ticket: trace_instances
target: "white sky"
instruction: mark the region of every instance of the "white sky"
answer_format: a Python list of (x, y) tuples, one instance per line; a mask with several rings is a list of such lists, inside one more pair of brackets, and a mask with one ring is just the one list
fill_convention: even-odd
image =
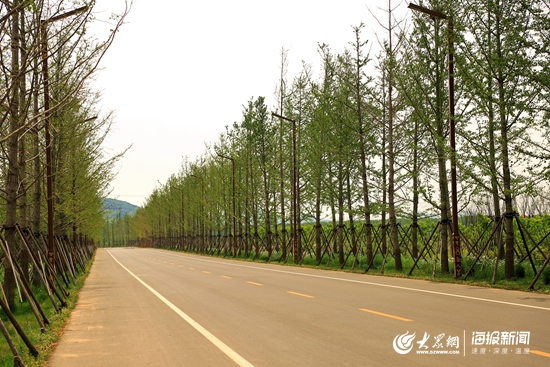
[[(121, 30), (99, 66), (103, 68), (95, 78), (94, 86), (103, 92), (102, 111), (115, 110), (115, 129), (106, 145), (107, 151), (114, 154), (133, 144), (118, 166), (119, 171), (110, 196), (138, 205), (143, 204), (144, 200), (160, 182), (165, 183), (169, 176), (179, 171), (184, 156), (193, 161), (206, 151), (205, 142), (216, 142), (226, 126), (241, 120), (243, 106), (252, 97), (265, 96), (269, 107), (274, 105), (274, 91), (279, 79), (281, 47), (288, 48), (289, 72), (286, 77), (289, 81), (298, 74), (303, 61), (312, 64), (317, 72), (319, 57), (317, 51), (317, 43), (327, 43), (334, 52), (340, 52), (354, 40), (352, 27), (364, 22), (363, 38), (377, 45), (374, 33), (378, 27), (368, 8), (385, 19), (386, 13), (377, 11), (377, 7), (387, 8), (387, 0), (340, 0), (336, 1), (290, 0), (267, 1), (247, 0), (180, 1), (136, 0)], [(120, 12), (125, 0), (98, 0), (94, 11), (98, 17), (107, 18), (110, 13)], [(407, 3), (403, 2), (400, 7), (406, 9)]]

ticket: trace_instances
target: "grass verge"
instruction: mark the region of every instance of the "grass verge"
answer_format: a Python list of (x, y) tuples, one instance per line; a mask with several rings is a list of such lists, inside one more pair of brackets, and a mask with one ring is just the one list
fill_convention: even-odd
[[(0, 316), (6, 325), (15, 344), (23, 360), (26, 367), (42, 367), (47, 365), (47, 361), (63, 331), (68, 321), (69, 317), (77, 302), (79, 293), (89, 273), (93, 260), (87, 264), (85, 271), (78, 274), (75, 280), (68, 290), (69, 296), (67, 300), (67, 307), (62, 308), (60, 312), (56, 312), (48, 296), (44, 289), (35, 289), (35, 294), (43, 310), (50, 322), (46, 327), (46, 332), (42, 333), (39, 325), (27, 301), (21, 304), (18, 300), (14, 310), (12, 310), (17, 320), (39, 353), (38, 357), (34, 357), (29, 353), (27, 348), (23, 341), (17, 334), (13, 326), (3, 311), (0, 309)], [(0, 332), (0, 367), (11, 367), (14, 365), (13, 356), (7, 342)]]

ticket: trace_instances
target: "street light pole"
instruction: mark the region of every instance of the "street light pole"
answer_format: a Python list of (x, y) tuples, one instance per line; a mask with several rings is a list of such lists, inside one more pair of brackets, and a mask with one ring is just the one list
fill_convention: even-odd
[[(54, 228), (53, 219), (54, 214), (53, 209), (52, 157), (51, 146), (50, 121), (50, 106), (49, 83), (48, 54), (47, 25), (54, 22), (83, 12), (87, 10), (89, 6), (84, 6), (68, 12), (40, 21), (41, 31), (41, 53), (43, 63), (42, 67), (44, 90), (44, 114), (46, 154), (46, 167), (47, 205), (47, 218), (48, 236), (47, 249), (48, 247), (47, 259), (52, 269), (54, 269), (54, 236), (53, 232)], [(49, 274), (48, 278), (53, 286), (53, 275)]]
[(237, 241), (236, 234), (237, 232), (236, 227), (236, 200), (235, 177), (235, 162), (233, 158), (217, 153), (218, 156), (225, 159), (230, 160), (232, 164), (232, 199), (233, 221), (233, 257), (237, 257)]
[(297, 190), (298, 186), (297, 177), (297, 168), (296, 145), (296, 121), (292, 119), (282, 116), (272, 112), (272, 116), (288, 121), (292, 123), (292, 142), (293, 164), (293, 182), (292, 186), (293, 196), (293, 222), (292, 226), (293, 238), (293, 245), (294, 263), (297, 264), (301, 261), (301, 252), (298, 245), (298, 212)]
[(184, 238), (185, 234), (185, 227), (184, 223), (185, 219), (184, 202), (184, 194), (183, 189), (178, 188), (174, 186), (170, 186), (174, 189), (180, 192), (181, 198), (181, 218), (180, 222), (181, 232), (181, 246), (182, 246), (181, 250), (183, 251), (185, 248), (185, 242)]
[[(199, 218), (198, 224), (199, 240), (199, 247), (200, 251), (203, 251), (205, 246), (205, 239), (206, 235), (205, 226), (204, 224), (206, 215), (204, 211), (204, 205), (202, 209), (202, 214), (203, 218)], [(189, 177), (192, 177), (198, 180), (200, 180), (201, 188), (201, 196), (204, 197), (204, 183), (203, 178), (193, 174), (190, 174)]]
[(427, 14), (433, 19), (437, 18), (447, 20), (448, 28), (448, 77), (449, 99), (449, 119), (450, 137), (451, 155), (450, 159), (451, 165), (452, 205), (452, 229), (454, 265), (454, 277), (458, 278), (462, 275), (461, 254), (461, 248), (458, 224), (458, 208), (457, 185), (456, 162), (455, 123), (454, 61), (454, 47), (453, 32), (454, 30), (452, 18), (440, 12), (432, 10), (409, 2), (408, 8)]

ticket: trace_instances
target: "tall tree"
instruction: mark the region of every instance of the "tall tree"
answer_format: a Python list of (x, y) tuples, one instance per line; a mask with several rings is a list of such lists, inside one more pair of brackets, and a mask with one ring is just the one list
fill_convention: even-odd
[[(21, 4), (20, 0), (14, 0), (10, 9), (13, 12), (10, 18), (11, 54), (11, 72), (9, 84), (9, 131), (7, 151), (7, 160), (8, 164), (6, 186), (6, 207), (5, 236), (9, 251), (14, 255), (16, 250), (15, 241), (15, 228), (17, 213), (17, 198), (19, 181), (18, 176), (18, 143), (20, 135), (19, 130), (21, 122), (20, 99), (21, 78), (20, 65), (20, 26)], [(15, 292), (15, 276), (10, 261), (5, 261), (4, 288), (7, 300), (10, 308), (14, 306)]]
[[(535, 46), (538, 23), (533, 15), (540, 7), (540, 1), (531, 2), (502, 0), (495, 0), (482, 4), (477, 1), (469, 1), (464, 4), (471, 32), (474, 36), (473, 41), (466, 44), (471, 69), (476, 71), (476, 77), (485, 82), (485, 89), (477, 83), (472, 82), (478, 97), (476, 101), (480, 111), (488, 122), (487, 130), (490, 150), (487, 154), (490, 163), (488, 168), (495, 211), (497, 214), (497, 197), (495, 193), (496, 157), (496, 148), (498, 144), (501, 182), (498, 196), (504, 201), (505, 251), (505, 276), (508, 280), (514, 277), (514, 238), (513, 223), (515, 212), (513, 201), (515, 196), (521, 193), (516, 181), (521, 178), (523, 189), (531, 186), (515, 163), (520, 157), (519, 151), (516, 147), (521, 146), (522, 137), (529, 136), (538, 110), (540, 91), (532, 81), (536, 72), (538, 52), (543, 51)], [(497, 145), (494, 136), (495, 132), (499, 134)]]
[(351, 83), (348, 87), (353, 91), (353, 105), (354, 118), (356, 121), (355, 129), (359, 139), (359, 159), (362, 193), (362, 198), (364, 221), (366, 240), (366, 250), (367, 264), (371, 264), (373, 260), (371, 212), (370, 184), (368, 180), (369, 162), (372, 157), (367, 157), (367, 152), (371, 152), (371, 156), (377, 150), (374, 149), (375, 141), (373, 124), (378, 111), (369, 97), (368, 85), (372, 82), (372, 78), (367, 76), (365, 70), (370, 60), (369, 55), (364, 53), (364, 49), (368, 42), (361, 39), (361, 32), (364, 27), (363, 22), (358, 26), (353, 28), (355, 39), (352, 44), (353, 54), (351, 60), (353, 64), (353, 75), (351, 79)]
[[(87, 33), (87, 27), (93, 19), (90, 17), (91, 7), (80, 8), (81, 13), (68, 17), (56, 17), (66, 4), (63, 0), (48, 2), (35, 2), (30, 7), (27, 1), (16, 0), (12, 2), (3, 2), (0, 8), (0, 22), (9, 22), (9, 27), (2, 23), (2, 29), (8, 31), (0, 33), (1, 70), (0, 81), (1, 88), (0, 105), (4, 106), (7, 100), (8, 109), (0, 108), (0, 150), (2, 157), (7, 163), (7, 169), (2, 180), (6, 188), (1, 194), (6, 203), (6, 214), (4, 220), (6, 231), (6, 239), (11, 252), (16, 250), (15, 233), (15, 224), (17, 216), (21, 225), (26, 227), (28, 222), (27, 193), (31, 182), (36, 182), (34, 201), (33, 231), (39, 231), (41, 218), (40, 206), (42, 199), (39, 185), (44, 177), (41, 161), (43, 157), (40, 147), (39, 127), (43, 124), (45, 116), (57, 114), (60, 118), (75, 117), (75, 109), (68, 115), (62, 116), (64, 107), (69, 105), (79, 98), (88, 78), (96, 69), (101, 58), (112, 43), (116, 34), (129, 10), (129, 5), (116, 21), (112, 30), (103, 41), (93, 40)], [(8, 304), (13, 305), (15, 290), (15, 284), (12, 270), (9, 263), (5, 268), (4, 283)], [(30, 156), (27, 146), (28, 134), (31, 130), (34, 136), (33, 140), (35, 161), (31, 177), (27, 177), (26, 163)], [(46, 99), (40, 95), (46, 90), (41, 86), (47, 83), (51, 88), (52, 93), (59, 91), (49, 108), (44, 107)], [(40, 80), (39, 71), (45, 71), (46, 59), (52, 63), (52, 72), (47, 79)], [(90, 221), (101, 220), (99, 196), (104, 194), (96, 191), (96, 204), (89, 207), (96, 209), (96, 216)], [(27, 269), (25, 257), (23, 251), (22, 264)], [(61, 127), (56, 131), (63, 135)], [(100, 190), (101, 185), (97, 184), (96, 189)], [(101, 227), (96, 225), (96, 231)], [(93, 224), (86, 228), (91, 229)]]
[[(279, 119), (278, 149), (279, 161), (279, 196), (281, 231), (282, 257), (286, 258), (287, 243), (286, 214), (286, 205), (285, 200), (286, 196), (285, 191), (285, 173), (286, 169), (285, 162), (288, 155), (284, 153), (288, 150), (288, 137), (287, 139), (288, 133), (287, 121), (284, 119)], [(280, 79), (276, 94), (278, 102), (278, 113), (285, 116), (286, 110), (285, 108), (288, 104), (287, 100), (289, 92), (287, 85), (288, 57), (288, 50), (282, 48), (280, 54)], [(278, 226), (276, 220), (275, 225), (275, 230), (277, 234)]]
[[(415, 118), (421, 121), (423, 127), (429, 132), (435, 161), (436, 173), (425, 171), (424, 176), (437, 178), (439, 193), (439, 201), (433, 200), (431, 192), (424, 190), (423, 198), (438, 210), (440, 215), (441, 263), (441, 272), (445, 274), (449, 273), (448, 257), (450, 213), (449, 193), (446, 161), (448, 156), (447, 149), (448, 124), (446, 124), (447, 110), (448, 106), (444, 88), (446, 72), (445, 65), (448, 37), (446, 23), (435, 16), (432, 20), (424, 14), (414, 14), (414, 26), (409, 43), (411, 47), (407, 50), (408, 68), (407, 76), (411, 79), (411, 83), (405, 84), (409, 87), (404, 92), (408, 103), (414, 110)], [(429, 9), (441, 11), (442, 5), (440, 1), (429, 1)]]
[(398, 117), (399, 103), (399, 90), (396, 86), (396, 76), (398, 68), (398, 58), (403, 38), (396, 34), (400, 28), (402, 22), (396, 21), (395, 16), (396, 7), (392, 5), (392, 1), (388, 0), (385, 11), (387, 17), (386, 22), (379, 21), (380, 26), (387, 32), (387, 37), (382, 43), (382, 54), (380, 62), (380, 67), (383, 80), (383, 85), (387, 87), (387, 93), (383, 95), (382, 108), (386, 117), (382, 122), (384, 125), (385, 137), (387, 140), (387, 147), (384, 153), (387, 160), (387, 189), (388, 201), (387, 206), (389, 218), (390, 236), (395, 264), (396, 270), (401, 271), (403, 267), (402, 265), (400, 244), (398, 236), (397, 211), (397, 202), (396, 193), (398, 189), (398, 185), (396, 181), (398, 177), (397, 168), (398, 137), (402, 129), (399, 125)]

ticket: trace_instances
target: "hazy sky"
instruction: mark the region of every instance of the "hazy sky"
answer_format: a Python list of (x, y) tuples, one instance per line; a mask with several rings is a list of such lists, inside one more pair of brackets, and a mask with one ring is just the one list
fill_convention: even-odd
[[(312, 64), (318, 71), (319, 57), (317, 51), (318, 43), (327, 43), (334, 52), (340, 52), (354, 40), (353, 27), (365, 22), (363, 37), (373, 44), (378, 44), (374, 34), (378, 24), (369, 11), (369, 8), (381, 18), (387, 16), (378, 7), (387, 8), (387, 0), (340, 0), (336, 1), (290, 0), (269, 1), (259, 0), (181, 1), (136, 0), (121, 30), (100, 65), (102, 69), (95, 78), (94, 86), (103, 92), (102, 111), (114, 110), (116, 117), (115, 129), (106, 145), (107, 151), (113, 154), (133, 145), (118, 166), (118, 175), (113, 184), (111, 197), (141, 205), (154, 188), (179, 171), (184, 156), (193, 161), (206, 151), (205, 143), (217, 141), (225, 126), (241, 120), (243, 106), (252, 97), (265, 96), (268, 106), (274, 106), (274, 91), (279, 78), (281, 48), (288, 49), (289, 72), (286, 78), (290, 80), (299, 73), (303, 61)], [(94, 11), (99, 18), (106, 18), (110, 13), (120, 12), (125, 0), (98, 0)], [(406, 8), (407, 3), (403, 2), (399, 7)], [(393, 0), (394, 7), (400, 1)]]

